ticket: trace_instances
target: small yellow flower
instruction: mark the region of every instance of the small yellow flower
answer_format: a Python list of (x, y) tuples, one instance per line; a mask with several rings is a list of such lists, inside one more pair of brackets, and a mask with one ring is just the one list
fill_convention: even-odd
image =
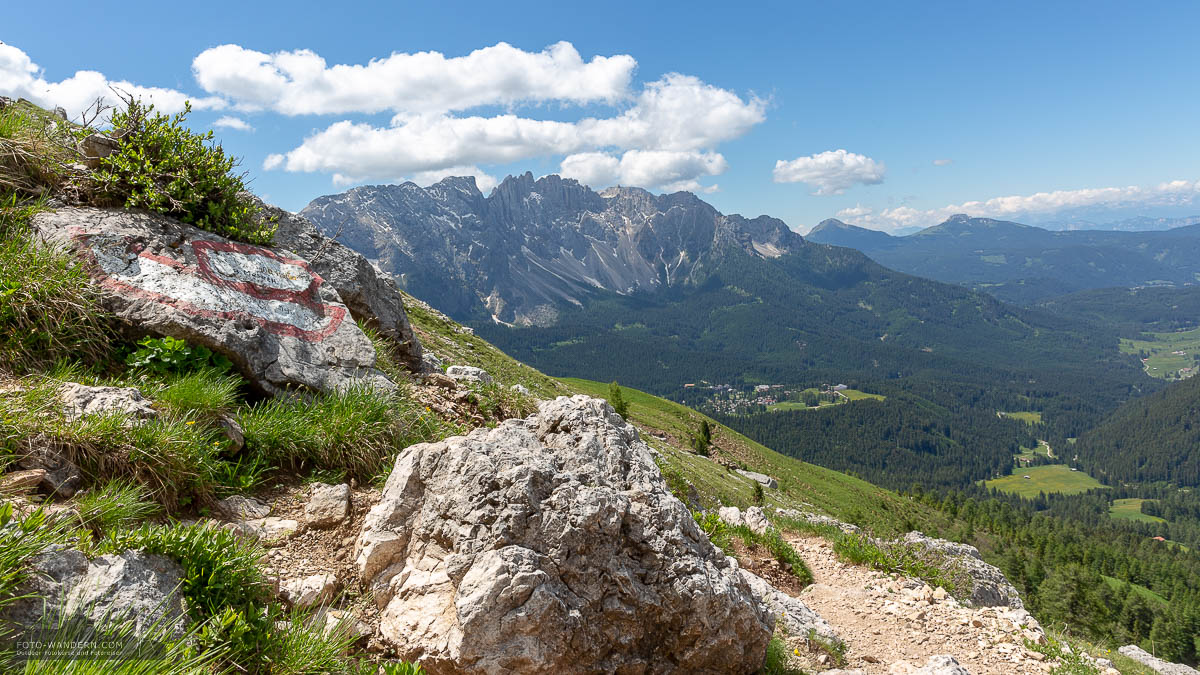
[(798, 649), (794, 649), (793, 651), (796, 656), (799, 657), (800, 655)]
[(186, 422), (186, 425), (194, 425), (195, 423), (195, 421), (194, 420), (190, 420)]

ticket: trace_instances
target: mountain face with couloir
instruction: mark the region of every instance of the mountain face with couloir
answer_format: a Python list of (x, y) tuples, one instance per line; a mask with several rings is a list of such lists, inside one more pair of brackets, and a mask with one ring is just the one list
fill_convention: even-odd
[(637, 188), (613, 188), (597, 193), (573, 180), (551, 175), (536, 180), (530, 173), (508, 178), (485, 198), (471, 177), (447, 178), (425, 189), (412, 183), (362, 187), (312, 201), (301, 214), (398, 277), (406, 289), (458, 319), (482, 319), (521, 325), (550, 325), (564, 308), (576, 307), (603, 291), (624, 294), (646, 293), (696, 282), (727, 251), (735, 250), (768, 259), (804, 246), (804, 241), (781, 221), (766, 217), (753, 219), (724, 215), (688, 192), (657, 196)]
[(1126, 232), (1090, 230), (1052, 231), (1012, 222), (956, 215), (939, 225), (905, 236), (897, 237), (831, 219), (822, 222), (806, 237), (811, 241), (856, 248), (885, 266), (912, 274), (982, 290), (1009, 302), (1030, 303), (1057, 295), (1095, 288), (1195, 284), (1200, 277), (1200, 225), (1189, 225), (1163, 231)]

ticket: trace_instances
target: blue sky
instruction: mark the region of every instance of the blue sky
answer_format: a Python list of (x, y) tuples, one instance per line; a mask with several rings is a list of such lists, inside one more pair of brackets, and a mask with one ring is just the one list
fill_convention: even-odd
[[(723, 212), (775, 215), (802, 232), (828, 216), (884, 229), (933, 224), (956, 211), (1041, 223), (1076, 211), (1176, 215), (1198, 213), (1200, 90), (1194, 37), (1200, 6), (1193, 3), (677, 3), (360, 3), (340, 8), (327, 3), (130, 3), (95, 11), (93, 4), (67, 3), (48, 15), (26, 3), (9, 9), (0, 32), (0, 95), (31, 94), (72, 104), (104, 81), (173, 90), (156, 97), (168, 109), (184, 94), (205, 107), (192, 115), (198, 128), (232, 117), (254, 129), (218, 128), (221, 143), (243, 159), (257, 192), (294, 211), (313, 198), (363, 182), (380, 183), (415, 177), (427, 182), (450, 169), (472, 167), (483, 183), (514, 172), (570, 173), (598, 188), (614, 181), (660, 189), (693, 188)], [(361, 70), (360, 81), (347, 85), (334, 70), (318, 86), (302, 78), (316, 63), (362, 65), (394, 55), (389, 67)], [(425, 51), (441, 53), (441, 62), (404, 56)], [(277, 91), (259, 81), (284, 82)], [(104, 74), (79, 79), (80, 70)]]

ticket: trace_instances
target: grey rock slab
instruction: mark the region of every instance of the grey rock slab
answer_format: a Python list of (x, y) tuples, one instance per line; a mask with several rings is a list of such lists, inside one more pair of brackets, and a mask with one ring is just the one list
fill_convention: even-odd
[(744, 477), (753, 480), (770, 489), (778, 489), (778, 484), (776, 479), (761, 473), (738, 469), (736, 472)]
[(748, 528), (758, 534), (764, 534), (770, 526), (770, 524), (761, 507), (754, 506), (748, 508), (743, 514), (742, 519)]
[(461, 382), (489, 384), (494, 380), (484, 369), (472, 366), (458, 365), (452, 365), (447, 368), (445, 372), (446, 376)]
[(217, 501), (218, 510), (227, 517), (233, 520), (240, 521), (265, 518), (269, 515), (271, 508), (257, 499), (240, 495), (234, 495)]
[(977, 549), (973, 546), (929, 537), (918, 531), (913, 531), (906, 534), (902, 541), (903, 544), (923, 549), (945, 559), (949, 564), (958, 566), (970, 577), (973, 587), (970, 595), (966, 600), (967, 604), (978, 607), (1000, 606), (1023, 610), (1024, 606), (1018, 590), (1008, 581), (1001, 570), (983, 561)]
[(311, 575), (303, 578), (286, 580), (280, 586), (280, 597), (296, 608), (306, 608), (326, 604), (331, 601), (337, 589), (336, 577), (329, 573)]
[(777, 589), (764, 579), (743, 568), (739, 571), (752, 590), (767, 606), (791, 636), (807, 636), (810, 630), (825, 639), (836, 642), (842, 642), (835, 630), (826, 620), (800, 600)]
[(401, 357), (409, 369), (418, 372), (423, 371), (425, 362), (422, 347), (411, 326), (400, 291), (393, 277), (381, 271), (362, 255), (323, 234), (305, 218), (270, 205), (262, 204), (264, 216), (276, 219), (277, 226), (274, 240), (277, 245), (292, 251), (308, 261), (314, 271), (335, 288), (354, 317), (377, 326), (381, 334), (393, 339), (398, 345)]
[(543, 402), (535, 415), (439, 442), (411, 446), (399, 454), (379, 502), (368, 514), (356, 544), (356, 560), (366, 587), (381, 608), (380, 634), (403, 659), (418, 659), (430, 673), (753, 672), (762, 665), (775, 620), (771, 613), (755, 596), (736, 566), (708, 541), (685, 506), (672, 495), (637, 432), (600, 399), (579, 396)]
[(1152, 655), (1135, 645), (1127, 645), (1119, 648), (1119, 653), (1163, 675), (1197, 675), (1199, 671), (1186, 665), (1164, 661)]
[(16, 629), (30, 629), (46, 622), (55, 622), (64, 616), (75, 616), (95, 627), (117, 623), (131, 622), (136, 635), (144, 634), (148, 629), (165, 630), (178, 637), (187, 626), (187, 616), (179, 588), (182, 580), (182, 568), (175, 562), (163, 556), (134, 551), (101, 556), (90, 562), (81, 552), (71, 549), (46, 551), (29, 562), (30, 577), (14, 594), (26, 597), (5, 608), (2, 618)]
[(18, 468), (28, 470), (43, 470), (42, 479), (38, 486), (38, 490), (47, 495), (63, 499), (71, 498), (82, 484), (83, 480), (79, 468), (62, 453), (48, 445), (37, 445), (26, 454), (19, 456), (15, 463)]
[(259, 390), (272, 395), (291, 388), (305, 388), (325, 392), (345, 390), (355, 386), (370, 386), (391, 392), (395, 387), (375, 366), (377, 356), (370, 340), (358, 327), (334, 287), (324, 281), (307, 261), (284, 249), (238, 243), (160, 215), (112, 209), (64, 208), (35, 215), (32, 225), (43, 240), (79, 254), (102, 291), (103, 304), (134, 333), (167, 335), (209, 348), (228, 357)]
[(144, 398), (138, 389), (125, 387), (91, 386), (70, 382), (63, 385), (59, 391), (59, 397), (64, 406), (64, 412), (68, 421), (75, 421), (85, 416), (118, 414), (128, 416), (130, 421), (153, 418), (157, 414), (150, 401)]
[(314, 483), (310, 489), (309, 501), (305, 507), (305, 517), (309, 525), (318, 528), (325, 528), (334, 526), (342, 522), (348, 516), (350, 509), (351, 490), (348, 484), (332, 485), (320, 483)]
[(264, 517), (231, 523), (228, 527), (241, 535), (257, 539), (265, 546), (278, 546), (296, 534), (300, 528), (300, 523), (296, 520), (273, 517)]

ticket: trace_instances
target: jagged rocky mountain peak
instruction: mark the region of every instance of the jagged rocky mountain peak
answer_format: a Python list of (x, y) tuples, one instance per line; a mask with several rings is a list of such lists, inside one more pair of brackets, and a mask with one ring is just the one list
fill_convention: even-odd
[(803, 246), (805, 241), (779, 220), (763, 216), (754, 219), (724, 215), (689, 191), (658, 195), (640, 188), (617, 186), (597, 192), (575, 180), (554, 175), (536, 178), (528, 172), (505, 178), (486, 198), (471, 177), (449, 177), (425, 189), (413, 184), (366, 186), (316, 199), (301, 212), (323, 230), (372, 259), (383, 269), (394, 274), (409, 291), (434, 303), (459, 319), (490, 317), (504, 323), (550, 324), (562, 307), (577, 306), (596, 293), (634, 294), (695, 282), (712, 261), (732, 249), (771, 259)]

